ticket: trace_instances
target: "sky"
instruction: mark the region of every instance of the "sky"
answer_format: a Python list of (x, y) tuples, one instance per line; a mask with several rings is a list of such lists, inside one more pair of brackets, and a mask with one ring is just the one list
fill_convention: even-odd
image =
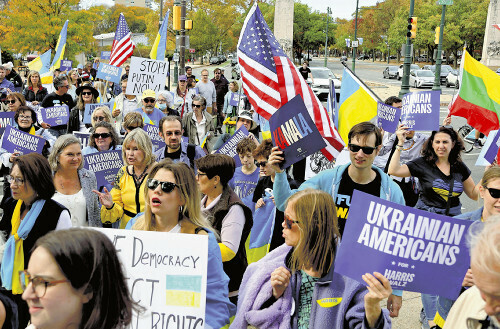
[[(356, 0), (300, 0), (300, 2), (306, 4), (314, 10), (325, 13), (328, 7), (330, 7), (332, 11), (332, 17), (344, 18), (347, 19), (351, 18), (353, 13), (355, 13), (356, 9)], [(359, 7), (366, 6), (373, 6), (381, 0), (359, 0)]]

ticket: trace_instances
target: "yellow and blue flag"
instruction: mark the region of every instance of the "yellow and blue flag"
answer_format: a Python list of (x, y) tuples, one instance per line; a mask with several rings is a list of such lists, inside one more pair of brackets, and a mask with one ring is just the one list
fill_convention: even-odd
[(361, 122), (373, 120), (377, 115), (377, 101), (378, 97), (357, 77), (348, 69), (344, 68), (340, 93), (340, 98), (337, 112), (335, 116), (335, 121), (339, 134), (347, 145), (348, 139), (348, 132), (353, 126)]
[(29, 70), (33, 70), (39, 72), (40, 75), (45, 73), (49, 71), (50, 66), (51, 54), (51, 48), (44, 53), (28, 63), (27, 65), (28, 65)]
[(200, 307), (202, 275), (166, 275), (166, 305), (186, 307)]
[(50, 71), (54, 71), (56, 69), (60, 67), (60, 63), (64, 56), (65, 49), (66, 45), (67, 33), (67, 29), (69, 20), (66, 20), (66, 21), (60, 33), (56, 47), (56, 51), (55, 55), (51, 64)]
[(275, 221), (276, 207), (267, 192), (264, 200), (265, 204), (254, 212), (254, 220), (252, 228), (246, 243), (247, 258), (248, 264), (256, 262), (265, 256), (269, 251), (271, 241), (273, 233)]
[(165, 60), (165, 54), (167, 39), (167, 34), (168, 20), (170, 12), (170, 10), (168, 10), (166, 14), (162, 24), (157, 35), (154, 43), (150, 52), (150, 57), (151, 59), (160, 60)]

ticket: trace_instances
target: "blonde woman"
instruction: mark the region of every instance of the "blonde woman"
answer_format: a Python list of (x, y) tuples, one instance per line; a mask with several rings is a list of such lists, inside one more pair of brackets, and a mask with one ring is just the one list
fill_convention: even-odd
[(43, 87), (41, 81), (40, 76), (38, 71), (31, 70), (28, 75), (28, 88), (24, 89), (23, 94), (26, 101), (30, 102), (34, 105), (38, 105), (48, 93), (47, 88)]
[(108, 106), (100, 106), (96, 108), (95, 108), (92, 114), (91, 119), (91, 123), (93, 128), (95, 128), (96, 123), (103, 121), (110, 123), (111, 123), (112, 117), (111, 112)]
[(77, 69), (73, 69), (69, 71), (67, 75), (68, 77), (68, 81), (69, 85), (68, 94), (70, 94), (73, 98), (75, 101), (77, 97), (76, 92), (76, 90), (78, 86), (78, 73)]

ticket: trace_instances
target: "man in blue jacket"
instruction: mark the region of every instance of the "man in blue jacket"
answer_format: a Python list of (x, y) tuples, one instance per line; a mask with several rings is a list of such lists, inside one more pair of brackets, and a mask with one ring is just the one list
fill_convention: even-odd
[[(323, 171), (303, 183), (298, 190), (291, 190), (285, 172), (278, 166), (283, 160), (283, 152), (277, 147), (273, 148), (269, 161), (276, 171), (274, 186), (274, 200), (278, 209), (284, 212), (287, 199), (296, 192), (308, 188), (320, 189), (331, 194), (336, 204), (339, 228), (340, 233), (342, 236), (351, 203), (352, 194), (355, 189), (396, 203), (404, 205), (405, 201), (401, 189), (390, 177), (372, 163), (382, 147), (382, 135), (379, 128), (370, 122), (362, 122), (352, 127), (348, 134), (348, 145), (351, 162), (347, 164)], [(391, 317), (397, 317), (402, 303), (402, 291), (394, 290), (388, 301), (388, 307)]]

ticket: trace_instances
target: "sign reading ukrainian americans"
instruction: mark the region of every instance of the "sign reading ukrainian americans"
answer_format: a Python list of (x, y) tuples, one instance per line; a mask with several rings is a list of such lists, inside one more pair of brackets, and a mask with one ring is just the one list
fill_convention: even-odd
[(21, 155), (31, 153), (39, 153), (41, 154), (46, 141), (46, 140), (38, 136), (33, 135), (26, 133), (11, 126), (6, 126), (2, 140), (2, 148), (11, 153), (19, 152)]
[(112, 150), (110, 151), (104, 151), (85, 155), (84, 167), (89, 170), (95, 173), (98, 189), (104, 186), (108, 187), (112, 186), (117, 173), (122, 166), (123, 168), (122, 151), (120, 150)]

